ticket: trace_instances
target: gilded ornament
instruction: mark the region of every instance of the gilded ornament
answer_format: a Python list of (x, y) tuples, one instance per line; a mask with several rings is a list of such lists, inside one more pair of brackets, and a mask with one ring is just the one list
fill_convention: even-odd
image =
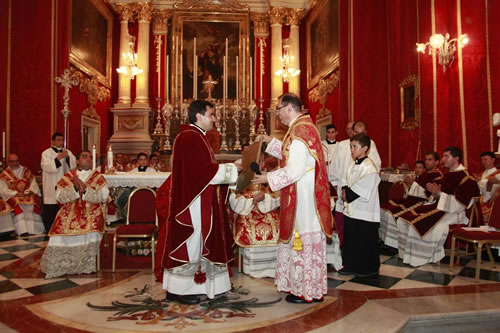
[(269, 16), (269, 21), (271, 25), (276, 24), (283, 24), (286, 14), (286, 8), (280, 7), (273, 7), (271, 6), (268, 12)]
[(329, 111), (325, 107), (326, 102), (329, 94), (332, 92), (335, 87), (338, 87), (339, 78), (338, 73), (334, 73), (327, 78), (328, 79), (321, 78), (319, 84), (309, 92), (309, 100), (313, 102), (319, 102), (322, 104), (322, 108), (320, 110), (318, 117), (322, 117), (328, 114)]
[(154, 10), (153, 5), (149, 2), (140, 2), (135, 4), (135, 9), (137, 16), (138, 20), (141, 21), (151, 22), (152, 15)]
[(79, 90), (87, 95), (87, 97), (90, 107), (84, 110), (83, 110), (82, 114), (87, 117), (94, 119), (100, 120), (100, 116), (96, 112), (95, 106), (98, 101), (103, 101), (109, 99), (111, 96), (109, 89), (103, 87), (99, 87), (97, 77), (94, 76), (89, 79), (84, 76), (80, 71), (75, 70), (72, 75), (72, 78), (78, 81), (79, 85)]
[(127, 130), (131, 130), (144, 129), (144, 117), (132, 116), (128, 116), (130, 117), (119, 117), (119, 121), (118, 122), (119, 126), (119, 130), (125, 129)]
[(298, 8), (288, 8), (286, 12), (286, 25), (293, 25), (297, 26), (300, 25), (300, 22), (304, 16), (305, 12), (304, 9)]
[(253, 21), (254, 25), (254, 33), (255, 37), (268, 37), (269, 35), (269, 15), (266, 13), (257, 13), (253, 12), (252, 14), (251, 12), (251, 20)]
[(209, 12), (214, 11), (249, 11), (249, 7), (243, 4), (238, 0), (216, 0), (218, 1), (210, 0), (182, 0), (174, 3), (173, 8), (180, 10), (201, 10)]
[(115, 11), (119, 14), (120, 18), (120, 21), (126, 21), (130, 22), (133, 21), (134, 17), (134, 4), (124, 3), (116, 3), (115, 6)]
[(167, 9), (161, 10), (156, 9), (153, 13), (153, 33), (156, 34), (167, 34), (168, 30), (168, 20), (170, 19), (171, 15), (171, 11)]

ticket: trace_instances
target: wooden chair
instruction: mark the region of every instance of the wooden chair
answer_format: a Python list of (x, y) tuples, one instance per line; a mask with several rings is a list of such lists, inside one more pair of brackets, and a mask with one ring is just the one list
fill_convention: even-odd
[(128, 207), (126, 225), (117, 228), (113, 239), (113, 248), (112, 271), (115, 272), (116, 260), (116, 246), (118, 238), (151, 238), (152, 254), (152, 269), (154, 273), (155, 259), (155, 245), (156, 233), (158, 229), (158, 220), (155, 203), (156, 193), (152, 189), (145, 187), (141, 187), (134, 190), (130, 195), (128, 201)]
[[(482, 248), (484, 244), (490, 260), (494, 269), (495, 265), (495, 262), (491, 252), (490, 246), (493, 245), (500, 244), (500, 231), (468, 230), (463, 229), (465, 228), (459, 228), (451, 230), (452, 238), (449, 271), (453, 272), (455, 248), (456, 241), (457, 239), (474, 245), (476, 257), (475, 281), (479, 282)], [(496, 196), (493, 200), (489, 221), (489, 226), (500, 230), (500, 196)], [(458, 251), (456, 256), (460, 257), (460, 252)]]

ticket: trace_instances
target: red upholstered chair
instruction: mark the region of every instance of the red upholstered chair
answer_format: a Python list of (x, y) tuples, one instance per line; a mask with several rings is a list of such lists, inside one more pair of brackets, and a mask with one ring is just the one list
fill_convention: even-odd
[[(449, 271), (452, 272), (454, 263), (455, 244), (457, 239), (474, 245), (476, 254), (476, 262), (475, 281), (479, 282), (482, 248), (484, 244), (490, 260), (494, 268), (495, 266), (495, 262), (491, 252), (490, 245), (500, 244), (500, 195), (495, 196), (497, 197), (492, 198), (493, 202), (489, 219), (489, 226), (496, 228), (498, 231), (465, 230), (464, 227), (451, 230), (452, 236), (452, 240)], [(457, 251), (457, 257), (461, 254)]]
[(151, 188), (142, 187), (134, 190), (130, 195), (128, 201), (128, 208), (126, 224), (117, 228), (113, 239), (113, 252), (112, 271), (115, 272), (116, 258), (116, 246), (118, 238), (151, 238), (152, 250), (152, 269), (154, 273), (155, 257), (155, 240), (158, 227), (158, 221), (155, 203), (156, 194)]
[(405, 185), (403, 181), (399, 181), (395, 183), (394, 183), (389, 191), (388, 200), (398, 201), (404, 198), (405, 193), (406, 189)]

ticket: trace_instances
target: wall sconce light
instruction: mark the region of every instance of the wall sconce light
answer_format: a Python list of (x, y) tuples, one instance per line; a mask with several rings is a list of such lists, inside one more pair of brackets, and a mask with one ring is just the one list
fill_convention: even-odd
[(427, 53), (431, 56), (433, 48), (438, 54), (438, 63), (443, 66), (443, 72), (445, 72), (447, 67), (449, 67), (453, 62), (456, 49), (457, 45), (461, 48), (465, 47), (469, 42), (469, 38), (466, 34), (462, 34), (460, 37), (449, 40), (450, 36), (448, 32), (446, 35), (436, 34), (432, 35), (427, 43), (416, 43), (417, 49), (418, 52), (425, 53), (427, 49)]

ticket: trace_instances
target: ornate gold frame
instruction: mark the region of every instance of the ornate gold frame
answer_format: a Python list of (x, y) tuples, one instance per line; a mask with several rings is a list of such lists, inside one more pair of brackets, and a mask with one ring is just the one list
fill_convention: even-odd
[(69, 62), (88, 75), (97, 77), (97, 81), (111, 89), (112, 63), (112, 39), (113, 17), (111, 12), (101, 0), (90, 0), (90, 1), (107, 21), (106, 51), (106, 73), (102, 73), (78, 56), (72, 49), (72, 1), (70, 2), (69, 19), (70, 22), (69, 27)]
[[(250, 13), (248, 7), (244, 6), (238, 6), (237, 2), (226, 1), (220, 1), (224, 4), (220, 6), (203, 6), (199, 5), (197, 6), (187, 3), (176, 5), (172, 17), (172, 41), (175, 41), (177, 36), (179, 39), (179, 54), (183, 53), (183, 23), (187, 21), (204, 22), (226, 22), (239, 23), (239, 44), (238, 48), (239, 60), (239, 77), (236, 79), (240, 82), (239, 87), (239, 95), (241, 100), (244, 97), (248, 102), (249, 94), (250, 46)], [(180, 96), (181, 89), (180, 84), (177, 88), (175, 85), (175, 68), (176, 66), (174, 56), (170, 56), (170, 61), (171, 69), (170, 73), (171, 91), (171, 96)], [(175, 56), (175, 42), (171, 42), (172, 47), (171, 54)], [(245, 80), (245, 92), (242, 91), (242, 83), (244, 78)], [(182, 70), (178, 71), (179, 76), (177, 82), (181, 82), (180, 77)], [(245, 52), (245, 65), (242, 61), (243, 52)], [(243, 76), (243, 66), (245, 66), (245, 78)], [(245, 40), (245, 50), (243, 50), (243, 40)]]
[[(316, 75), (312, 76), (311, 49), (311, 27), (313, 23), (325, 9), (329, 1), (335, 1), (340, 2), (337, 0), (327, 0), (323, 1), (318, 1), (318, 5), (314, 9), (312, 14), (308, 17), (306, 22), (307, 56), (307, 88), (308, 90), (314, 87), (318, 83), (321, 78), (325, 78), (336, 69), (339, 67), (339, 53), (328, 63), (328, 65), (321, 69)], [(340, 46), (340, 27), (339, 25), (337, 33), (339, 38), (339, 44), (337, 50), (339, 52)], [(340, 5), (338, 4), (337, 14), (339, 18), (338, 22), (340, 23)], [(333, 13), (329, 14), (333, 16)]]
[(411, 130), (416, 128), (420, 126), (420, 111), (418, 106), (419, 90), (419, 81), (418, 76), (414, 74), (411, 74), (403, 80), (399, 85), (400, 89), (400, 96), (401, 118), (401, 128)]

